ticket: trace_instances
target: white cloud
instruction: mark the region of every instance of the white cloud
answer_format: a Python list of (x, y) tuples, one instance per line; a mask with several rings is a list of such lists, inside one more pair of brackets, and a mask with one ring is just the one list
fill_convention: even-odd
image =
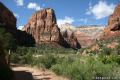
[(30, 2), (27, 7), (29, 9), (33, 9), (37, 11), (41, 9), (42, 9), (37, 3), (31, 2)]
[(23, 6), (24, 5), (24, 1), (22, 0), (15, 0), (15, 2), (16, 2), (18, 6)]
[(88, 19), (86, 18), (82, 18), (77, 21), (79, 21), (85, 23), (87, 23)]
[(16, 18), (19, 18), (20, 17), (17, 13), (13, 13)]
[(72, 24), (74, 21), (74, 19), (70, 17), (66, 16), (65, 17), (64, 19), (58, 19), (57, 22), (58, 26), (59, 25), (67, 23)]
[(18, 26), (18, 28), (16, 29), (23, 30), (21, 29), (25, 26)]
[(87, 15), (91, 15), (91, 14), (95, 16), (96, 19), (101, 19), (106, 17), (110, 15), (114, 12), (115, 5), (113, 3), (109, 4), (107, 2), (103, 1), (100, 0), (98, 3), (93, 6), (92, 6), (90, 2), (89, 4), (89, 8), (87, 12), (86, 13)]

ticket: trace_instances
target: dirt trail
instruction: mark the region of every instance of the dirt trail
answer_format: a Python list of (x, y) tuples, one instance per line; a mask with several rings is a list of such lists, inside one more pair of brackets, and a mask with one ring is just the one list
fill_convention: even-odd
[(13, 67), (12, 68), (13, 72), (14, 70), (15, 76), (15, 80), (69, 80), (67, 79), (56, 75), (52, 72), (47, 70), (39, 70), (35, 68), (28, 67), (24, 66), (15, 66)]

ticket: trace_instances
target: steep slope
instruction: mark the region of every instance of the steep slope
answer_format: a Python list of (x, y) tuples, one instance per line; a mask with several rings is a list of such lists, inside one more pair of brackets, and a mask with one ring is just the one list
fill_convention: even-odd
[(98, 40), (100, 38), (100, 34), (101, 35), (104, 28), (105, 27), (99, 26), (87, 26), (85, 27), (80, 27), (76, 29), (75, 34), (77, 36), (78, 40), (82, 47), (87, 47), (95, 43), (97, 39)]
[(77, 38), (72, 30), (67, 30), (62, 33), (64, 38), (68, 44), (69, 44), (71, 48), (76, 49), (80, 49), (81, 47), (81, 46), (78, 41)]
[(57, 44), (61, 45), (65, 47), (69, 47), (66, 42), (63, 38), (60, 32), (60, 30), (57, 25), (56, 21), (56, 17), (53, 9), (49, 8), (45, 9), (38, 11), (34, 14), (32, 16), (28, 22), (23, 29), (23, 31), (27, 31), (26, 32), (34, 37), (36, 44), (49, 43)]
[(108, 26), (106, 27), (104, 31), (104, 36), (103, 34), (102, 38), (107, 39), (113, 37), (111, 36), (116, 36), (120, 35), (120, 2), (116, 8), (115, 8), (114, 12), (110, 17), (108, 22)]
[(61, 31), (61, 33), (63, 33), (64, 34), (67, 30), (67, 34), (69, 34), (73, 33), (75, 37), (76, 37), (78, 42), (81, 46), (81, 47), (85, 48), (83, 47), (87, 47), (95, 43), (97, 38), (98, 39), (99, 39), (101, 34), (102, 34), (104, 27), (105, 26), (95, 26), (97, 25), (93, 26), (84, 26), (76, 27), (70, 24), (66, 23), (67, 24), (63, 24), (59, 26), (59, 27)]

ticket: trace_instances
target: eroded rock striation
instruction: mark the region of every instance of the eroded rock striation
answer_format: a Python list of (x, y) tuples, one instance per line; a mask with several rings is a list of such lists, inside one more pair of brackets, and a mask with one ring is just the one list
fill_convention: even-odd
[[(66, 29), (68, 34), (69, 34), (73, 33), (74, 35), (74, 37), (76, 37), (78, 42), (82, 48), (84, 48), (92, 45), (97, 41), (95, 40), (99, 39), (101, 34), (102, 34), (104, 27), (104, 26), (91, 25), (89, 26), (81, 26), (77, 27), (67, 23), (65, 24), (59, 25), (60, 30), (61, 28), (61, 33), (65, 33)], [(66, 37), (65, 40), (67, 40)], [(76, 41), (75, 39), (74, 41)]]
[(120, 4), (117, 4), (119, 5), (115, 8), (114, 12), (110, 17), (108, 23), (109, 29), (112, 31), (120, 30)]
[(49, 43), (56, 43), (61, 45), (65, 47), (68, 47), (68, 45), (62, 36), (60, 32), (60, 30), (57, 25), (56, 21), (56, 17), (53, 9), (49, 8), (45, 9), (38, 11), (34, 14), (33, 15), (30, 19), (28, 23), (27, 24), (23, 29), (23, 31), (27, 31), (26, 32), (34, 37), (36, 44)]
[(64, 38), (71, 48), (76, 49), (80, 49), (81, 47), (80, 43), (78, 42), (77, 38), (74, 33), (74, 32), (70, 30), (65, 30), (67, 31), (63, 32), (63, 36)]
[(117, 36), (120, 35), (120, 2), (116, 8), (115, 8), (114, 12), (110, 17), (108, 22), (108, 26), (106, 27), (104, 31), (104, 35), (103, 38), (109, 38), (113, 36)]

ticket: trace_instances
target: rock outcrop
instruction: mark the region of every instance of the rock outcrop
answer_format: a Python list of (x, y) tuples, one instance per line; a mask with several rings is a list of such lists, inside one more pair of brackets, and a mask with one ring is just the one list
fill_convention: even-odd
[(59, 25), (60, 30), (65, 41), (68, 43), (71, 48), (76, 49), (80, 49), (81, 47), (81, 46), (78, 41), (76, 35), (74, 34), (76, 30), (76, 28), (70, 24), (68, 23), (64, 23), (66, 24)]
[(97, 38), (98, 39), (99, 39), (101, 34), (102, 34), (104, 27), (105, 26), (99, 26), (95, 25), (89, 26), (83, 26), (77, 27), (67, 23), (65, 24), (63, 24), (59, 26), (59, 27), (61, 31), (61, 33), (64, 33), (67, 29), (67, 33), (69, 34), (74, 33), (74, 35), (77, 39), (78, 42), (81, 46), (83, 48), (87, 47), (95, 43)]
[(111, 15), (109, 19), (108, 24), (110, 30), (120, 30), (119, 27), (120, 29), (120, 4), (118, 4), (118, 5), (115, 9), (113, 14)]
[(116, 8), (115, 8), (114, 12), (110, 17), (108, 22), (108, 26), (105, 28), (103, 37), (101, 38), (109, 38), (113, 36), (119, 36), (120, 34), (120, 2)]
[(93, 45), (96, 41), (97, 40), (99, 40), (101, 34), (102, 34), (104, 27), (105, 26), (100, 26), (92, 25), (94, 26), (89, 26), (79, 27), (76, 29), (75, 34), (79, 42), (83, 48), (86, 47)]
[(63, 38), (60, 32), (60, 30), (57, 25), (56, 21), (56, 17), (53, 9), (49, 8), (45, 9), (38, 11), (34, 14), (33, 15), (30, 19), (27, 25), (25, 25), (25, 28), (24, 26), (23, 31), (27, 31), (26, 32), (34, 37), (36, 44), (49, 43), (56, 43), (61, 45), (65, 47), (68, 47), (68, 44), (66, 42)]
[(67, 30), (64, 32), (63, 31), (63, 36), (64, 38), (71, 48), (76, 49), (80, 49), (81, 47), (81, 46), (78, 41), (76, 36), (75, 35), (73, 31)]

